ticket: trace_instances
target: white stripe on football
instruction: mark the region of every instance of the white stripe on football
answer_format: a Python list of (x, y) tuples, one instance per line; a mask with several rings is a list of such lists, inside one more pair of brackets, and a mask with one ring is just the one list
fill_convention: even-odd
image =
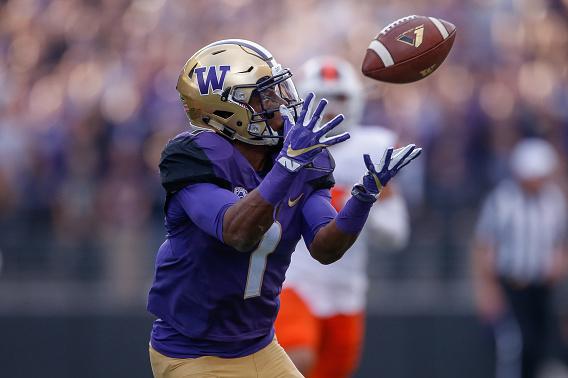
[(439, 31), (443, 38), (444, 39), (446, 39), (449, 35), (448, 31), (446, 29), (442, 23), (436, 18), (432, 17), (429, 17), (430, 21), (434, 24)]
[(388, 67), (394, 65), (394, 62), (392, 56), (382, 43), (376, 40), (373, 40), (367, 48), (373, 50), (382, 61), (385, 67)]

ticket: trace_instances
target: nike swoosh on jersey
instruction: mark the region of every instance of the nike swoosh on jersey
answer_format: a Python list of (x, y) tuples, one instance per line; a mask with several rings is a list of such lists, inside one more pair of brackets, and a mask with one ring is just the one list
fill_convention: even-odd
[(291, 148), (291, 146), (288, 147), (287, 151), (287, 155), (290, 157), (296, 157), (315, 149), (323, 147), (327, 147), (327, 145), (323, 144), (317, 144), (309, 147), (304, 148), (296, 150)]
[(288, 201), (288, 206), (290, 207), (294, 207), (300, 200), (303, 196), (304, 193), (301, 193), (297, 198), (293, 200), (290, 197)]

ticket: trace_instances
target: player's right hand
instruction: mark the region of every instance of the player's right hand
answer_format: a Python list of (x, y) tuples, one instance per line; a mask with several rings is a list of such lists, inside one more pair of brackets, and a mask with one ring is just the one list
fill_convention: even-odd
[(403, 167), (407, 165), (421, 154), (422, 149), (416, 147), (413, 143), (406, 146), (395, 150), (393, 147), (388, 148), (384, 153), (378, 165), (374, 164), (369, 154), (363, 154), (364, 161), (368, 171), (364, 176), (361, 184), (355, 185), (351, 194), (366, 202), (374, 202), (378, 197), (382, 190), (387, 184)]
[(313, 114), (311, 114), (311, 105), (314, 98), (314, 93), (309, 93), (304, 102), (302, 109), (298, 118), (295, 122), (288, 108), (281, 106), (279, 110), (284, 121), (284, 133), (285, 137), (283, 147), (276, 159), (276, 161), (289, 171), (294, 172), (312, 161), (319, 152), (324, 148), (345, 141), (351, 136), (346, 132), (333, 137), (327, 137), (326, 134), (341, 123), (345, 117), (340, 114), (324, 125), (320, 127), (321, 118), (328, 101), (324, 99), (320, 100)]

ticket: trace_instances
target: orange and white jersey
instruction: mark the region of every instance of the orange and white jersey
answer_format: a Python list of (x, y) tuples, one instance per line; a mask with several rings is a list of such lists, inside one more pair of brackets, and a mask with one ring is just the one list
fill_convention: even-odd
[[(299, 242), (293, 255), (284, 285), (293, 289), (303, 298), (316, 316), (326, 317), (338, 314), (348, 314), (364, 311), (368, 280), (366, 272), (368, 243), (372, 240), (374, 245), (380, 245), (383, 250), (394, 250), (402, 248), (407, 242), (409, 234), (409, 223), (406, 205), (400, 194), (394, 194), (386, 198), (379, 198), (372, 208), (368, 219), (358, 239), (346, 254), (338, 261), (329, 265), (322, 265), (311, 257), (303, 241)], [(332, 190), (332, 203), (339, 211), (350, 196), (352, 186), (361, 180), (366, 171), (362, 153), (370, 153), (373, 160), (378, 161), (387, 147), (396, 145), (396, 135), (389, 130), (379, 127), (352, 127), (350, 131), (351, 139), (345, 143), (331, 147), (331, 151), (336, 163), (334, 174), (336, 185)]]

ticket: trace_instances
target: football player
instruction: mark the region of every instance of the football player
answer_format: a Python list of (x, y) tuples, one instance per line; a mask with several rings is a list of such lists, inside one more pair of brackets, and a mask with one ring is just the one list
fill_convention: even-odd
[[(409, 233), (409, 223), (406, 205), (402, 197), (390, 185), (381, 192), (381, 198), (371, 210), (361, 235), (341, 260), (329, 266), (323, 266), (310, 257), (303, 243), (298, 244), (287, 273), (281, 298), (281, 306), (275, 326), (277, 338), (299, 370), (309, 378), (346, 378), (352, 376), (358, 364), (363, 340), (365, 299), (368, 282), (366, 271), (367, 257), (367, 245), (371, 243), (385, 250), (394, 250), (405, 246)], [(304, 64), (302, 71), (301, 92), (313, 87), (316, 94), (329, 100), (325, 117), (332, 117), (342, 109), (346, 111), (346, 120), (329, 134), (338, 133), (338, 129), (349, 130), (351, 141), (329, 148), (337, 164), (334, 170), (335, 186), (331, 189), (332, 203), (339, 212), (346, 203), (351, 187), (365, 172), (365, 167), (358, 163), (361, 158), (360, 151), (381, 151), (396, 143), (396, 135), (391, 131), (377, 126), (361, 127), (363, 96), (362, 86), (353, 67), (345, 60), (332, 56), (313, 58)]]
[(166, 191), (165, 212), (166, 240), (158, 250), (154, 281), (149, 293), (148, 310), (158, 318), (153, 325), (150, 344), (150, 358), (154, 377), (302, 377), (275, 339), (273, 325), (279, 306), (279, 296), (291, 255), (299, 239), (303, 237), (312, 257), (323, 264), (329, 264), (341, 258), (356, 239), (364, 224), (371, 207), (383, 188), (396, 173), (420, 154), (421, 150), (412, 145), (396, 150), (389, 148), (378, 165), (374, 165), (367, 154), (364, 158), (367, 172), (339, 213), (330, 204), (330, 189), (333, 185), (333, 161), (326, 147), (343, 142), (350, 137), (347, 133), (327, 136), (344, 118), (340, 114), (325, 124), (321, 122), (327, 101), (320, 100), (312, 113), (315, 95), (309, 94), (303, 102), (298, 96), (289, 71), (278, 64), (266, 49), (255, 43), (243, 40), (222, 40), (202, 48), (187, 61), (180, 75), (177, 87), (191, 123), (190, 130), (177, 136), (166, 145), (160, 161), (161, 181)]

